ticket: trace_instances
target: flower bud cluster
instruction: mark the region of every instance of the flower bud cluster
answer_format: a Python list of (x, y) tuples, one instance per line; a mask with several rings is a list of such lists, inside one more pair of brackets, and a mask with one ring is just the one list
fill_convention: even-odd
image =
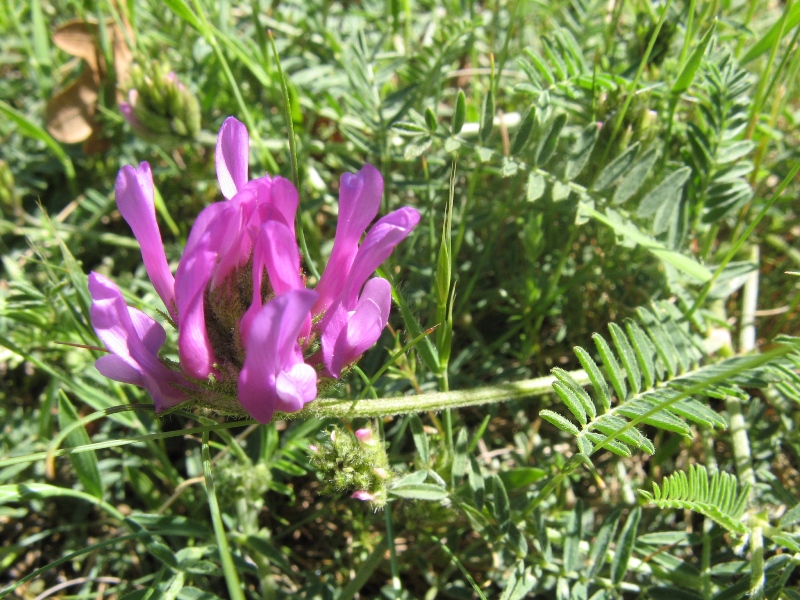
[(267, 176), (248, 181), (249, 136), (243, 124), (229, 117), (220, 131), (216, 151), (217, 176), (225, 200), (206, 207), (197, 217), (174, 276), (168, 264), (156, 219), (152, 176), (149, 163), (123, 167), (116, 181), (116, 204), (140, 244), (145, 268), (178, 333), (179, 368), (158, 357), (166, 338), (165, 330), (145, 313), (127, 306), (119, 289), (108, 279), (94, 272), (89, 277), (92, 325), (110, 353), (96, 361), (96, 367), (106, 377), (144, 387), (151, 394), (158, 412), (189, 402), (227, 415), (249, 415), (262, 423), (270, 422), (275, 412), (295, 412), (317, 397), (318, 384), (337, 379), (375, 343), (388, 322), (392, 290), (387, 280), (370, 276), (419, 222), (419, 213), (414, 208), (404, 207), (378, 220), (361, 240), (363, 233), (378, 213), (383, 189), (381, 174), (369, 164), (356, 174), (344, 173), (340, 183), (339, 217), (331, 256), (315, 290), (307, 289), (295, 233), (295, 221), (299, 200), (296, 188), (284, 178)]
[(335, 428), (330, 434), (329, 438), (317, 446), (311, 446), (310, 462), (316, 469), (322, 484), (321, 493), (329, 495), (348, 493), (352, 498), (367, 502), (376, 509), (383, 508), (387, 499), (387, 488), (394, 474), (388, 464), (388, 459), (383, 442), (371, 428), (360, 429), (353, 433), (347, 429)]
[(146, 140), (174, 144), (195, 139), (200, 131), (201, 126), (199, 101), (167, 66), (154, 62), (144, 67), (135, 64), (131, 70), (129, 88), (127, 93), (128, 101), (119, 103), (120, 111), (136, 133)]

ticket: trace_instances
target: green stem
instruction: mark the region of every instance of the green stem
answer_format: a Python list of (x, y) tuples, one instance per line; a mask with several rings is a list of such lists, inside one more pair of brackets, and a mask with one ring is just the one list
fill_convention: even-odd
[[(552, 393), (552, 383), (557, 380), (551, 375), (539, 378), (499, 384), (467, 390), (431, 393), (413, 396), (403, 396), (359, 401), (335, 399), (319, 399), (309, 404), (301, 411), (294, 413), (276, 413), (275, 419), (290, 419), (314, 417), (322, 418), (333, 417), (347, 420), (365, 417), (376, 417), (443, 410), (471, 406), (484, 405)], [(584, 370), (570, 372), (580, 385), (587, 385), (591, 383)]]
[(232, 600), (244, 600), (244, 596), (228, 543), (226, 534), (215, 492), (215, 488), (211, 470), (211, 462), (209, 446), (209, 431), (204, 431), (202, 439), (202, 454), (205, 483), (215, 536), (217, 541), (218, 547), (229, 595)]
[(750, 539), (751, 557), (751, 571), (750, 582), (751, 588), (748, 597), (752, 600), (763, 600), (765, 591), (764, 560), (763, 531), (761, 527), (754, 527), (752, 531)]

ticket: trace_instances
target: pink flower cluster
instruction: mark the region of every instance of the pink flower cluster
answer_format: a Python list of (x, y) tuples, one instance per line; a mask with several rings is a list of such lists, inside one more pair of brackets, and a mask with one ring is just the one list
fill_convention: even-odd
[(390, 283), (372, 274), (419, 222), (419, 212), (406, 206), (378, 220), (361, 241), (363, 233), (378, 213), (384, 184), (380, 173), (371, 165), (341, 176), (338, 221), (331, 257), (315, 290), (306, 289), (294, 228), (299, 193), (287, 179), (267, 176), (248, 181), (249, 136), (244, 125), (231, 117), (221, 126), (216, 149), (217, 177), (225, 200), (206, 207), (196, 218), (174, 277), (168, 265), (155, 213), (153, 179), (148, 163), (122, 167), (116, 182), (116, 202), (140, 244), (145, 268), (177, 329), (180, 371), (171, 368), (157, 356), (166, 338), (164, 328), (142, 312), (126, 305), (118, 286), (97, 272), (89, 276), (92, 326), (111, 353), (97, 360), (96, 367), (106, 377), (146, 388), (159, 412), (191, 399), (200, 401), (231, 389), (241, 408), (263, 424), (270, 421), (275, 411), (295, 412), (316, 397), (318, 378), (337, 378), (377, 341), (388, 320), (391, 303)]

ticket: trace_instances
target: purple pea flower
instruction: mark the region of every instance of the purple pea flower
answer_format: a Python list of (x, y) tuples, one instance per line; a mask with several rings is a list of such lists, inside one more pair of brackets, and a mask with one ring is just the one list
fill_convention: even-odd
[(174, 277), (169, 267), (155, 215), (153, 179), (148, 163), (123, 167), (116, 182), (117, 205), (140, 243), (145, 268), (178, 331), (179, 373), (157, 357), (166, 337), (164, 329), (143, 313), (125, 305), (119, 290), (106, 278), (92, 273), (89, 288), (93, 299), (92, 325), (111, 353), (98, 360), (95, 366), (107, 377), (147, 388), (160, 412), (188, 400), (230, 414), (248, 413), (262, 423), (269, 422), (276, 411), (295, 412), (316, 397), (319, 377), (337, 378), (376, 342), (388, 321), (392, 293), (388, 281), (370, 276), (419, 222), (419, 212), (407, 206), (379, 220), (359, 246), (359, 240), (379, 209), (384, 180), (371, 164), (341, 178), (339, 221), (331, 256), (316, 291), (306, 289), (295, 234), (295, 217), (300, 199), (292, 183), (280, 177), (248, 180), (249, 136), (243, 123), (229, 117), (220, 130), (215, 154), (218, 180), (225, 201), (215, 203), (202, 210), (191, 229)]

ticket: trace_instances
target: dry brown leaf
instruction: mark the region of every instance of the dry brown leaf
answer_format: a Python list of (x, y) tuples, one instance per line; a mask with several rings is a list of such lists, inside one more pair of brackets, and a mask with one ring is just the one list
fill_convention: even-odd
[(47, 105), (46, 111), (47, 127), (52, 136), (60, 142), (69, 144), (82, 142), (92, 134), (95, 124), (94, 117), (98, 95), (98, 87), (94, 82), (92, 70), (85, 69), (78, 78), (66, 87), (53, 95)]
[(99, 78), (101, 72), (102, 54), (99, 49), (98, 38), (99, 33), (97, 23), (90, 22), (79, 19), (75, 19), (59, 26), (53, 34), (53, 41), (56, 46), (71, 55), (82, 59), (86, 62), (90, 70)]
[[(55, 139), (63, 143), (74, 143), (85, 142), (84, 149), (87, 153), (100, 151), (106, 143), (97, 143), (102, 137), (95, 117), (100, 88), (107, 81), (105, 64), (99, 42), (99, 29), (97, 21), (76, 19), (67, 22), (58, 27), (53, 34), (53, 41), (56, 46), (71, 55), (81, 59), (87, 64), (77, 79), (53, 95), (49, 101), (46, 109), (47, 129)], [(117, 82), (124, 81), (128, 76), (133, 56), (126, 39), (133, 39), (133, 32), (127, 20), (123, 18), (124, 33), (112, 18), (107, 23), (107, 33), (112, 44)], [(117, 100), (122, 99), (118, 89)]]

